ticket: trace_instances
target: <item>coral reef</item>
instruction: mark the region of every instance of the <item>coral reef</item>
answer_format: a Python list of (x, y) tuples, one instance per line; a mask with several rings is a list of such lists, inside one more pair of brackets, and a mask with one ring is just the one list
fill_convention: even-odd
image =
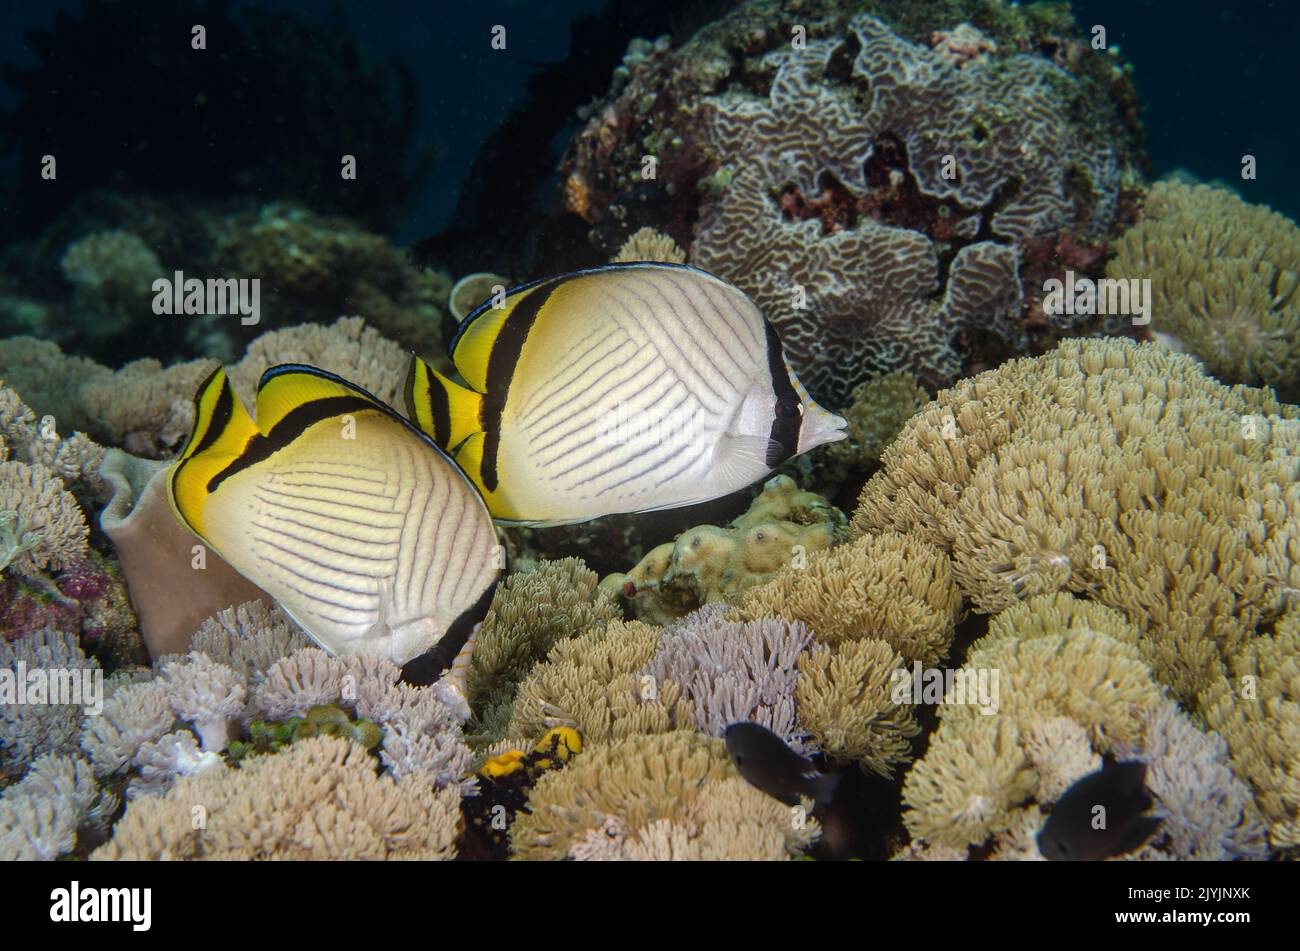
[(543, 561), (531, 570), (512, 573), (497, 588), (479, 634), (467, 680), (468, 693), (480, 721), (484, 723), (488, 735), (503, 723), (492, 720), (508, 706), (516, 684), (537, 661), (542, 660), (557, 642), (605, 625), (620, 615), (613, 597), (597, 591), (597, 577), (579, 559), (570, 558), (552, 562)]
[(277, 607), (269, 607), (266, 601), (258, 600), (233, 606), (206, 619), (195, 632), (192, 639), (193, 650), (203, 653), (211, 659), (234, 669), (247, 678), (261, 677), (280, 659), (309, 645), (308, 637)]
[(883, 450), (901, 430), (908, 420), (929, 402), (930, 396), (918, 383), (915, 376), (905, 371), (895, 371), (864, 382), (853, 390), (848, 408), (841, 413), (847, 421), (847, 438), (823, 447), (818, 463), (835, 471), (834, 475), (823, 476), (821, 480), (832, 484), (841, 483), (848, 471), (868, 468), (879, 462)]
[(1173, 350), (1190, 353), (1202, 360), (1210, 374), (1226, 383), (1266, 384), (1286, 391), (1294, 399), (1300, 390), (1300, 226), (1265, 207), (1248, 204), (1232, 193), (1215, 187), (1162, 182), (1154, 185), (1146, 197), (1142, 220), (1124, 233), (1115, 246), (1115, 255), (1107, 265), (1107, 276), (1118, 279), (1150, 279), (1153, 318), (1150, 330), (1155, 340)]
[(1229, 661), (1230, 678), (1213, 683), (1198, 699), (1207, 725), (1222, 735), (1228, 747), (1234, 772), (1250, 785), (1274, 849), (1294, 848), (1300, 844), (1300, 760), (1296, 755), (1300, 747), (1300, 614), (1294, 608), (1275, 624), (1273, 632), (1248, 641)]
[(1137, 742), (1116, 744), (1116, 752), (1120, 757), (1142, 759), (1147, 763), (1146, 785), (1158, 799), (1162, 826), (1163, 850), (1173, 858), (1209, 861), (1230, 861), (1240, 859), (1264, 859), (1268, 853), (1268, 841), (1249, 788), (1231, 772), (1225, 739), (1216, 733), (1202, 733), (1172, 701), (1143, 713), (1145, 731)]
[[(452, 857), (460, 826), (459, 799), (474, 791), (471, 751), (460, 739), (459, 722), (431, 687), (398, 686), (399, 670), (384, 661), (359, 658), (338, 661), (302, 644), (304, 638), (277, 612), (252, 602), (208, 619), (195, 636), (196, 651), (163, 659), (155, 671), (128, 667), (108, 678), (101, 710), (78, 703), (5, 703), (0, 709), (0, 768), (23, 778), (0, 799), (0, 855), (49, 859), (75, 850), (78, 827), (98, 825), (100, 839), (123, 791), (131, 804), (97, 857)], [(83, 677), (100, 677), (99, 665), (82, 652), (73, 634), (37, 631), (11, 643), (0, 642), (0, 664), (13, 678), (30, 670), (81, 670)], [(191, 829), (191, 807), (198, 802), (211, 812), (206, 829)], [(238, 769), (230, 768), (221, 752), (238, 736)], [(321, 708), (321, 699), (343, 707)]]
[(82, 828), (102, 830), (119, 805), (114, 797), (99, 788), (87, 763), (79, 757), (49, 754), (36, 760), (22, 780), (0, 793), (0, 861), (49, 861), (74, 852)]
[(817, 821), (806, 817), (801, 807), (788, 808), (739, 780), (720, 740), (692, 732), (679, 731), (653, 735), (634, 735), (588, 748), (565, 769), (544, 775), (531, 792), (528, 811), (519, 815), (510, 831), (511, 854), (519, 859), (717, 858), (778, 860), (791, 857), (815, 841), (820, 831)]
[(86, 315), (79, 325), (80, 334), (94, 335), (94, 342), (100, 343), (130, 328), (133, 323), (141, 323), (140, 316), (151, 314), (150, 303), (154, 295), (152, 282), (166, 275), (161, 262), (140, 237), (128, 231), (114, 230), (92, 233), (71, 244), (60, 261), (62, 276), (73, 287), (73, 306)]
[[(37, 417), (52, 416), (58, 430), (63, 432), (84, 431), (97, 436), (108, 434), (97, 426), (81, 401), (80, 390), (109, 375), (112, 371), (89, 359), (64, 353), (55, 342), (28, 336), (16, 336), (0, 340), (0, 377), (32, 410)], [(69, 381), (75, 381), (75, 385), (69, 387)]]
[[(103, 835), (120, 795), (130, 803), (99, 857), (404, 856), (409, 848), (373, 810), (392, 809), (395, 823), (434, 802), (427, 850), (449, 856), (461, 829), (496, 854), (576, 859), (788, 858), (811, 846), (821, 826), (738, 780), (715, 737), (734, 720), (760, 721), (819, 762), (891, 777), (913, 757), (927, 699), (898, 692), (903, 676), (948, 656), (966, 597), (977, 613), (1000, 611), (954, 673), (923, 755), (903, 776), (904, 825), (912, 837), (897, 856), (1038, 860), (1035, 833), (1063, 791), (1108, 755), (1146, 759), (1166, 826), (1135, 858), (1259, 858), (1296, 844), (1291, 683), (1300, 649), (1294, 607), (1300, 572), (1293, 560), (1299, 412), (1262, 391), (1217, 384), (1187, 356), (1123, 341), (1080, 341), (965, 381), (921, 409), (886, 449), (842, 543), (844, 517), (821, 497), (779, 475), (728, 528), (697, 526), (637, 567), (654, 597), (627, 599), (634, 612), (668, 625), (622, 620), (616, 597), (631, 578), (598, 579), (578, 558), (513, 572), (495, 593), (468, 676), (475, 718), (467, 735), (436, 689), (401, 684), (394, 665), (368, 658), (336, 659), (311, 646), (281, 612), (255, 600), (208, 617), (153, 671), (127, 667), (107, 679), (103, 713), (87, 717), (81, 704), (5, 708), (0, 733), (4, 777), (35, 787), (43, 754), (75, 759), (57, 772), (68, 791), (88, 773), (93, 791), (7, 795), (0, 813), (17, 855), (81, 854)], [(61, 594), (39, 615), (49, 629), (8, 644), (0, 660), (98, 671), (91, 650), (113, 669), (133, 658), (96, 646), (96, 629), (129, 645), (134, 628), (111, 563), (93, 550), (48, 581)], [(37, 418), (11, 390), (0, 389), (0, 432), (5, 450), (49, 460), (48, 480), (96, 494), (86, 470), (98, 447), (82, 439), (42, 440)], [(247, 378), (279, 347), (324, 350), (354, 330), (341, 361), (375, 353), (360, 320), (333, 328), (303, 327), (249, 354)], [(280, 768), (320, 775), (325, 804), (276, 801), (287, 826), (264, 816), (236, 834), (244, 810), (265, 810)], [(172, 828), (196, 795), (209, 796), (227, 818)], [(1001, 678), (992, 695), (959, 693), (993, 671)], [(15, 605), (35, 603), (14, 571), (5, 575)], [(914, 386), (895, 376), (900, 401), (920, 399)], [(107, 485), (131, 480), (106, 465)], [(459, 797), (483, 798), (460, 817)], [(1169, 703), (1164, 683), (1189, 711)], [(493, 809), (506, 807), (508, 834)]]
[[(1141, 760), (1160, 827), (1121, 860), (1266, 860), (1300, 855), (1300, 405), (1300, 227), (1226, 189), (1173, 180), (1147, 188), (1132, 73), (1115, 47), (1091, 46), (1063, 3), (745, 0), (692, 8), (670, 37), (634, 40), (600, 96), (609, 63), (581, 78), (584, 105), (554, 181), (494, 195), (468, 187), (460, 215), (517, 205), (508, 241), (468, 241), (488, 225), (460, 225), (408, 252), (380, 232), (414, 185), (406, 78), (356, 58), (348, 40), (311, 28), (285, 48), (292, 16), (208, 10), (228, 52), (254, 51), (241, 77), (186, 107), (181, 141), (198, 141), (258, 83), (315, 90), (299, 115), (245, 130), (257, 149), (209, 174), (144, 183), (129, 169), (103, 191), (100, 162), (73, 187), (20, 195), (0, 258), (0, 331), (0, 376), (0, 860), (316, 859), (776, 860), (892, 856), (899, 860), (1045, 861), (1037, 837), (1081, 779), (1122, 760)], [(691, 263), (738, 285), (769, 317), (804, 384), (848, 417), (848, 439), (785, 465), (760, 487), (677, 512), (633, 513), (576, 526), (503, 528), (511, 563), (451, 677), (431, 686), (382, 657), (336, 657), (312, 642), (286, 612), (194, 540), (168, 508), (163, 475), (194, 424), (193, 391), (219, 361), (246, 405), (274, 364), (321, 366), (397, 406), (412, 350), (450, 372), (444, 337), (495, 287), (602, 260)], [(93, 68), (120, 27), (104, 0), (90, 0), (36, 49), (37, 65), (5, 75), (18, 97), (0, 121), (0, 149), (28, 162), (38, 127), (60, 144), (89, 102), (66, 81)], [(262, 326), (152, 314), (152, 281), (184, 269), (187, 276), (260, 278)], [(721, 737), (742, 721), (763, 726), (826, 777), (837, 795), (785, 805)], [(147, 160), (161, 141), (138, 123), (141, 104), (176, 103), (175, 88), (129, 84), (181, 69), (159, 40), (176, 13), (159, 9), (133, 63), (108, 78), (123, 133)], [(1152, 279), (1151, 325), (1045, 307), (1049, 277)], [(362, 176), (325, 182), (319, 161), (301, 175), (301, 145), (343, 122)], [(500, 164), (523, 123), (500, 127), (484, 165)], [(561, 185), (548, 213), (532, 190)], [(461, 280), (415, 261), (450, 262)]]
[(140, 775), (131, 779), (126, 790), (127, 797), (132, 800), (148, 796), (163, 795), (175, 779), (208, 771), (224, 769), (224, 762), (215, 752), (201, 750), (196, 743), (194, 734), (185, 730), (179, 730), (143, 743), (132, 757)]
[(1036, 596), (1001, 613), (991, 620), (988, 636), (973, 644), (963, 671), (997, 671), (1000, 675), (997, 716), (988, 716), (949, 692), (927, 754), (909, 772), (904, 786), (905, 822), (915, 838), (909, 852), (929, 846), (963, 852), (968, 845), (992, 844), (992, 859), (1040, 859), (1034, 837), (1050, 807), (1072, 783), (1100, 767), (1102, 754), (1147, 762), (1146, 784), (1156, 797), (1161, 829), (1133, 858), (1210, 860), (1261, 859), (1269, 853), (1264, 827), (1247, 785), (1233, 773), (1224, 736), (1200, 730), (1176, 703), (1166, 699), (1137, 653), (1140, 632), (1111, 609), (1064, 594)]
[(80, 740), (80, 747), (87, 755), (97, 775), (108, 775), (122, 771), (131, 765), (142, 748), (170, 732), (176, 719), (164, 681), (148, 680), (124, 684), (107, 696), (100, 715), (86, 721)]
[[(159, 671), (167, 686), (167, 693), (171, 708), (178, 718), (189, 722), (200, 739), (205, 752), (223, 752), (231, 739), (231, 729), (244, 711), (248, 691), (243, 677), (237, 671), (198, 652), (192, 652), (182, 659), (171, 658), (159, 665)], [(259, 689), (259, 694), (273, 679), (274, 667)]]
[(409, 358), (409, 352), (367, 325), (363, 317), (340, 317), (332, 325), (305, 324), (263, 334), (249, 346), (245, 356), (228, 371), (232, 385), (246, 406), (255, 406), (257, 384), (265, 370), (282, 363), (303, 363), (335, 373), (367, 390), (389, 405), (398, 405)]
[(682, 264), (686, 263), (686, 254), (671, 237), (646, 226), (632, 234), (623, 244), (611, 259), (612, 263), (647, 261)]
[[(102, 711), (83, 720), (80, 708), (49, 708), (61, 718), (49, 723), (24, 722), (22, 707), (13, 729), (14, 759), (29, 757), (37, 745), (75, 749), (79, 743), (96, 775), (134, 800), (163, 795), (183, 778), (227, 771), (227, 763), (246, 764), (316, 736), (345, 738), (378, 755), (371, 768), (381, 766), (395, 781), (415, 777), (427, 788), (454, 788), (467, 795), (474, 792), (473, 755), (462, 740), (459, 720), (440, 698), (436, 688), (398, 684), (400, 670), (386, 661), (364, 657), (332, 658), (317, 648), (304, 646), (304, 636), (277, 610), (253, 601), (208, 618), (194, 635), (192, 652), (160, 658), (154, 670), (129, 668), (109, 679)], [(75, 640), (55, 637), (44, 650), (76, 659)], [(18, 645), (37, 645), (30, 637)]]
[(49, 431), (46, 437), (33, 440), (27, 447), (27, 455), (33, 462), (41, 465), (55, 473), (68, 487), (80, 482), (97, 497), (103, 497), (106, 493), (106, 487), (100, 478), (99, 471), (106, 450), (88, 438), (84, 433), (76, 432), (68, 437), (60, 439), (55, 431)]
[(811, 743), (834, 761), (858, 764), (862, 768), (888, 777), (894, 765), (911, 759), (910, 739), (920, 732), (911, 704), (899, 702), (894, 695), (894, 675), (903, 665), (903, 657), (885, 641), (872, 637), (831, 646), (816, 642), (799, 659), (795, 697), (799, 726), (808, 732)]
[[(986, 355), (1025, 351), (1030, 337), (1019, 270), (1031, 242), (1104, 241), (1123, 225), (1124, 190), (1137, 185), (1138, 141), (1131, 83), (1116, 61), (1104, 56), (1054, 58), (1076, 30), (1060, 10), (991, 10), (987, 4), (957, 3), (908, 11), (886, 7), (891, 23), (831, 3), (777, 4), (751, 0), (709, 24), (683, 44), (633, 42), (607, 96), (591, 107), (563, 162), (566, 206), (607, 238), (625, 222), (652, 224), (689, 246), (691, 262), (738, 283), (776, 324), (799, 376), (821, 402), (839, 405), (857, 383), (892, 370), (910, 368), (930, 386), (944, 384)], [(642, 178), (643, 155), (656, 157), (655, 178)], [(790, 43), (794, 23), (807, 39)], [(1060, 321), (1053, 334), (1077, 329)]]
[(279, 659), (263, 672), (251, 701), (253, 709), (266, 719), (281, 720), (303, 716), (313, 707), (334, 704), (342, 699), (342, 679), (349, 666), (344, 659), (335, 657), (313, 646), (300, 649)]
[(335, 705), (323, 705), (309, 708), (303, 717), (295, 717), (282, 721), (253, 721), (248, 724), (248, 740), (232, 740), (227, 749), (231, 760), (239, 760), (246, 756), (278, 751), (290, 743), (313, 736), (328, 735), (348, 739), (371, 751), (376, 750), (384, 739), (382, 729), (376, 724), (363, 718), (353, 719), (347, 712)]
[(230, 274), (264, 277), (263, 316), (279, 327), (302, 323), (324, 323), (342, 313), (362, 315), (371, 326), (408, 351), (433, 352), (440, 349), (443, 308), (451, 283), (444, 273), (417, 268), (402, 250), (380, 235), (367, 231), (347, 219), (321, 217), (299, 207), (272, 204), (252, 214), (233, 216), (220, 225), (224, 237), (214, 252), (218, 265)]
[[(102, 488), (95, 471), (103, 450), (79, 433), (60, 440), (49, 416), (37, 424), (35, 414), (22, 402), (17, 393), (0, 382), (0, 568), (31, 579), (76, 565), (85, 559), (88, 528), (78, 500), (65, 487), (80, 482), (93, 489)], [(11, 452), (21, 454), (27, 461), (10, 458)]]
[[(0, 341), (0, 374), (14, 373), (14, 384), (40, 411), (54, 413), (62, 428), (85, 430), (116, 443), (170, 409), (170, 393), (188, 388), (183, 381), (156, 380), (152, 392), (146, 380), (131, 380), (144, 404), (122, 419), (113, 416), (112, 390), (93, 385), (112, 371), (82, 357), (63, 357), (57, 345), (116, 364), (126, 354), (169, 363), (187, 355), (230, 363), (268, 326), (281, 329), (302, 323), (326, 325), (344, 314), (359, 314), (397, 346), (435, 356), (440, 353), (450, 278), (445, 273), (415, 266), (403, 248), (347, 219), (323, 217), (293, 204), (273, 203), (250, 210), (218, 204), (200, 205), (108, 195), (85, 203), (49, 225), (41, 236), (0, 260), (0, 289), (11, 279), (35, 295), (24, 312), (39, 309), (38, 320), (10, 321), (10, 332), (37, 334)], [(235, 301), (214, 304), (218, 311), (180, 316), (154, 313), (155, 280), (173, 280), (179, 271), (185, 280), (255, 281), (256, 313), (234, 314)], [(35, 366), (47, 371), (78, 370), (74, 385), (54, 394)], [(134, 374), (158, 377), (162, 366), (147, 362), (134, 367)], [(42, 281), (47, 269), (63, 275), (61, 282)], [(0, 291), (0, 328), (3, 332), (5, 300)]]
[(82, 647), (110, 670), (144, 662), (147, 658), (123, 578), (115, 561), (90, 548), (85, 557), (53, 577), (42, 574), (26, 577), (16, 575), (0, 577), (0, 638), (19, 639), (34, 631), (47, 628), (79, 634)]
[(639, 622), (614, 621), (557, 643), (545, 660), (535, 665), (519, 685), (513, 704), (500, 716), (499, 736), (523, 738), (504, 745), (522, 745), (556, 725), (570, 726), (591, 744), (693, 728), (719, 738), (730, 723), (747, 720), (765, 725), (798, 751), (808, 754), (820, 752), (838, 763), (852, 763), (883, 775), (911, 756), (910, 738), (919, 732), (910, 703), (894, 699), (891, 678), (904, 659), (885, 642), (869, 637), (833, 648), (814, 642), (803, 624), (769, 617), (742, 622), (727, 619), (727, 605), (706, 606), (662, 629)]
[[(94, 435), (139, 457), (164, 458), (178, 450), (193, 427), (193, 394), (215, 365), (209, 357), (165, 366), (154, 358), (141, 358), (113, 372), (94, 365), (94, 372), (85, 373), (71, 367), (63, 371), (82, 381), (70, 389), (78, 397), (73, 405), (64, 404), (60, 411), (85, 425)], [(305, 363), (340, 374), (390, 404), (397, 403), (409, 352), (371, 327), (360, 317), (340, 317), (329, 325), (309, 323), (263, 334), (250, 344), (243, 358), (228, 369), (232, 384), (246, 405), (254, 404), (259, 377), (269, 367), (282, 363)], [(439, 318), (431, 317), (432, 326), (437, 327)], [(4, 343), (11, 346), (21, 338)]]
[(625, 821), (617, 816), (608, 817), (599, 829), (590, 829), (570, 849), (570, 858), (581, 861), (785, 861), (815, 841), (818, 833), (814, 822), (800, 830), (804, 835), (794, 838), (784, 830), (795, 822), (789, 810), (739, 779), (730, 779), (706, 784), (698, 796), (678, 808), (672, 818), (661, 818), (630, 832)]
[[(1064, 787), (1059, 761), (1048, 766), (1041, 755), (1045, 725), (1063, 717), (1081, 729), (1097, 753), (1109, 752), (1116, 742), (1137, 742), (1144, 734), (1144, 714), (1163, 703), (1162, 693), (1137, 650), (1138, 631), (1113, 610), (1063, 595), (1043, 595), (1017, 605), (992, 619), (988, 635), (974, 644), (954, 682), (970, 683), (981, 673), (997, 672), (996, 709), (979, 705), (969, 693), (959, 700), (952, 687), (941, 708), (939, 729), (931, 736), (928, 749), (907, 774), (903, 789), (904, 821), (913, 836), (949, 849), (979, 844), (1012, 830), (1019, 818), (1016, 809), (1032, 797), (1044, 805)], [(1031, 754), (1045, 767), (1040, 775)]]
[(801, 491), (789, 476), (777, 475), (768, 480), (747, 511), (725, 527), (703, 525), (686, 530), (673, 541), (652, 549), (627, 574), (613, 574), (601, 580), (601, 591), (623, 594), (637, 618), (654, 623), (664, 623), (685, 615), (703, 604), (736, 600), (747, 589), (766, 580), (791, 563), (801, 563), (813, 553), (826, 549), (841, 537), (845, 520), (842, 513), (814, 493)]
[(615, 620), (558, 642), (544, 661), (535, 665), (520, 684), (503, 735), (524, 738), (538, 737), (549, 727), (559, 723), (571, 726), (590, 744), (635, 735), (667, 732), (695, 725), (694, 711), (678, 683), (657, 681), (653, 675), (641, 673), (655, 657), (660, 645), (661, 629), (637, 621), (627, 622)]
[(1185, 703), (1224, 675), (1224, 661), (1263, 624), (1280, 614), (1300, 589), (1300, 566), (1295, 559), (1300, 506), (1300, 409), (1277, 402), (1268, 391), (1225, 386), (1205, 375), (1195, 360), (1148, 345), (1119, 340), (1068, 341), (1044, 357), (1013, 361), (943, 392), (907, 425), (883, 455), (884, 468), (866, 484), (850, 528), (858, 536), (898, 530), (951, 554), (953, 579), (979, 612), (991, 613), (1036, 594), (1071, 590), (1123, 612), (1143, 633), (1139, 649), (1159, 678)]
[(817, 640), (830, 646), (864, 638), (881, 639), (907, 659), (933, 665), (947, 653), (961, 609), (961, 597), (947, 554), (922, 540), (892, 531), (862, 536), (854, 542), (809, 555), (804, 564), (784, 567), (772, 580), (746, 590), (734, 610), (738, 618), (780, 617), (806, 624)]
[[(40, 756), (78, 753), (84, 705), (92, 704), (93, 698), (86, 690), (86, 680), (92, 685), (101, 672), (99, 663), (82, 651), (74, 634), (48, 629), (37, 629), (14, 641), (0, 640), (0, 670), (5, 672), (10, 685), (16, 688), (20, 681), (20, 673), (35, 672), (43, 676), (30, 686), (41, 691), (24, 704), (15, 697), (0, 703), (0, 774), (20, 774)], [(50, 694), (49, 674), (62, 671), (56, 684), (81, 687), (79, 702), (67, 702), (67, 697), (56, 698)]]
[(749, 720), (769, 728), (800, 754), (806, 752), (802, 727), (796, 723), (795, 694), (800, 656), (812, 638), (802, 624), (766, 618), (748, 622), (727, 621), (725, 604), (705, 607), (664, 630), (655, 655), (645, 669), (658, 687), (657, 694), (668, 683), (679, 685), (683, 698), (692, 705), (699, 731), (720, 738), (729, 724)]
[(29, 577), (46, 569), (56, 571), (73, 565), (85, 556), (87, 527), (80, 507), (56, 473), (39, 464), (30, 466), (21, 462), (5, 460), (5, 450), (0, 445), (0, 567)]
[[(179, 779), (165, 795), (136, 798), (115, 826), (113, 839), (93, 853), (92, 859), (161, 860), (188, 859), (231, 860), (270, 859), (356, 860), (361, 859), (453, 859), (460, 822), (458, 790), (435, 791), (418, 780), (376, 776), (372, 758), (360, 746), (336, 737), (322, 736), (299, 741), (282, 753), (252, 758), (237, 770), (210, 770)], [(197, 829), (191, 817), (196, 804), (201, 804), (205, 820)]]
[(181, 447), (193, 427), (193, 398), (198, 386), (214, 367), (212, 359), (202, 359), (176, 364), (166, 368), (156, 359), (144, 358), (130, 362), (111, 374), (100, 374), (80, 387), (80, 399), (85, 412), (90, 416), (95, 431), (104, 433), (108, 441), (134, 455), (155, 458), (171, 455)]

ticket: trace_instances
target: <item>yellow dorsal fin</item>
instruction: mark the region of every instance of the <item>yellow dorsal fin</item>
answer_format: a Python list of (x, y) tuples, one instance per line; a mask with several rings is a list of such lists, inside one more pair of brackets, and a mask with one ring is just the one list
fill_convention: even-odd
[(486, 393), (488, 363), (497, 338), (507, 318), (524, 295), (518, 294), (506, 298), (501, 307), (487, 305), (476, 314), (470, 316), (453, 341), (451, 356), (456, 368), (464, 377), (471, 388), (480, 393)]
[[(325, 371), (299, 364), (286, 364), (274, 367), (264, 373), (259, 384), (256, 407), (257, 425), (263, 434), (270, 435), (293, 411), (304, 413), (309, 405), (317, 404), (310, 414), (317, 418), (347, 412), (349, 403), (355, 408), (364, 408), (361, 403), (368, 403), (381, 412), (392, 414), (392, 409), (365, 391)], [(338, 400), (335, 404), (319, 404), (324, 400)]]
[(421, 430), (445, 450), (452, 451), (472, 434), (482, 430), (481, 419), (482, 395), (458, 384), (439, 373), (418, 357), (413, 355), (408, 373), (405, 388), (406, 403), (409, 417)]
[(241, 453), (258, 429), (231, 387), (223, 368), (218, 367), (200, 386), (195, 397), (195, 424), (187, 444), (169, 471), (167, 483), (169, 501), (176, 516), (198, 534), (203, 535), (203, 513), (208, 497), (207, 485), (209, 480)]

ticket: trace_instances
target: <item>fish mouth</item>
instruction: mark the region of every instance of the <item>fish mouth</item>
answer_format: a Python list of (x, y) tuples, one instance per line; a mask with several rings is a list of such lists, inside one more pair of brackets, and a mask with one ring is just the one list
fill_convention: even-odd
[(839, 441), (847, 438), (847, 421), (842, 417), (827, 411), (815, 404), (807, 406), (799, 438), (799, 452), (803, 453), (819, 446)]

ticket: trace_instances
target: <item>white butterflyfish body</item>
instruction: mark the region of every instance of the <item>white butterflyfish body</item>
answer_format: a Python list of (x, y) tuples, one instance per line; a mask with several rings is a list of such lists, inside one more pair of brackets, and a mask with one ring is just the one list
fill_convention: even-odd
[(169, 499), (178, 518), (241, 574), (270, 594), (319, 645), (336, 654), (375, 654), (402, 665), (431, 650), (454, 626), (467, 628), (494, 585), (500, 568), (495, 527), (477, 490), (442, 451), (392, 409), (358, 387), (315, 368), (289, 364), (266, 371), (258, 387), (256, 422), (247, 414), (220, 368), (202, 385), (197, 396), (194, 433), (168, 475)]
[(409, 417), (459, 462), (499, 521), (535, 524), (578, 522), (616, 513), (649, 511), (699, 503), (737, 491), (761, 479), (788, 458), (843, 437), (844, 421), (812, 401), (786, 360), (776, 331), (741, 290), (697, 268), (636, 262), (575, 272), (514, 289), (498, 307), (489, 301), (468, 316), (450, 347), (453, 363), (468, 385), (461, 386), (414, 358), (406, 387)]

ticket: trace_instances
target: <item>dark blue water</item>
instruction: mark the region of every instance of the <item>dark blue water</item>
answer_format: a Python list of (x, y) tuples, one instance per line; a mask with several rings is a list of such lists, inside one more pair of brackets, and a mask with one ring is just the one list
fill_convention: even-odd
[[(1134, 68), (1155, 176), (1181, 167), (1204, 179), (1231, 179), (1249, 200), (1268, 204), (1294, 218), (1300, 217), (1300, 183), (1295, 160), (1300, 134), (1295, 118), (1295, 91), (1300, 74), (1293, 39), (1300, 31), (1300, 5), (1282, 0), (1244, 0), (1238, 3), (1158, 0), (1078, 0), (1072, 6), (1081, 25), (1103, 24)], [(540, 4), (495, 0), (444, 6), (408, 0), (379, 4), (361, 0), (342, 0), (335, 4), (265, 0), (257, 8), (292, 14), (332, 30), (345, 29), (365, 56), (378, 60), (392, 58), (409, 68), (417, 98), (412, 147), (430, 152), (433, 160), (393, 224), (393, 236), (405, 243), (438, 232), (452, 223), (461, 190), (485, 141), (515, 109), (527, 103), (527, 81), (543, 64), (561, 62), (570, 56), (570, 25), (575, 18), (611, 11), (601, 0), (570, 0)], [(77, 0), (30, 4), (9, 1), (0, 5), (0, 62), (26, 68), (35, 62), (28, 31), (48, 28), (60, 12), (78, 10)], [(611, 21), (626, 25), (603, 33), (616, 58), (640, 26), (660, 29), (689, 17), (692, 6), (715, 10), (723, 4), (653, 3), (625, 1)], [(498, 22), (509, 26), (507, 53), (485, 55), (489, 29)], [(1258, 180), (1241, 184), (1238, 170), (1245, 152), (1258, 158)], [(176, 141), (174, 159), (182, 163), (208, 143)], [(138, 3), (114, 3), (127, 38)], [(558, 150), (554, 140), (519, 142), (520, 150)], [(0, 82), (0, 107), (13, 107), (14, 89)], [(114, 129), (85, 129), (87, 136), (112, 138)], [(224, 145), (239, 147), (240, 129), (232, 128)], [(596, 89), (604, 89), (608, 72), (592, 78)]]

